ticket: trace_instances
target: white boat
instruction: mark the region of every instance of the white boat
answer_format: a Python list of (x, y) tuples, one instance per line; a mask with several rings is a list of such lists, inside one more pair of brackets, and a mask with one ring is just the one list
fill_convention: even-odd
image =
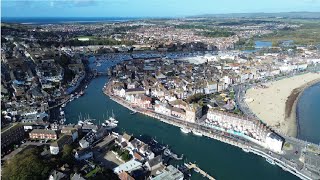
[(197, 136), (202, 136), (204, 135), (200, 132), (196, 130), (192, 130), (192, 133)]
[(61, 105), (61, 107), (65, 107), (67, 105), (65, 103)]
[(108, 131), (109, 130), (113, 129), (117, 127), (117, 124), (115, 123), (109, 122), (111, 123), (107, 123), (105, 127)]
[(250, 152), (248, 148), (242, 148), (243, 151), (249, 153)]
[(185, 133), (186, 134), (190, 133), (192, 131), (190, 129), (184, 128), (180, 128), (181, 132)]
[(97, 66), (101, 66), (101, 63), (98, 62), (96, 65)]
[(83, 125), (84, 122), (80, 120), (78, 121), (78, 125)]
[(130, 112), (130, 115), (133, 115), (137, 113), (137, 111), (134, 111)]
[(273, 165), (275, 165), (275, 163), (273, 159), (266, 158), (266, 161)]

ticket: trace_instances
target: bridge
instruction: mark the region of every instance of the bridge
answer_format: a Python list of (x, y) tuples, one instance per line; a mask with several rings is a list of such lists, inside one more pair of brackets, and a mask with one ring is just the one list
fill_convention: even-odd
[(215, 180), (215, 178), (214, 178), (200, 168), (195, 164), (193, 163), (188, 162), (190, 163), (185, 163), (185, 164), (189, 170), (194, 169), (194, 170), (210, 180)]

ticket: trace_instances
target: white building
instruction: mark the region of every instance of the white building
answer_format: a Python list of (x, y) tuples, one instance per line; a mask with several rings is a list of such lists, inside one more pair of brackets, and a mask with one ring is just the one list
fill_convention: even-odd
[(283, 143), (284, 143), (283, 138), (282, 138), (276, 134), (272, 132), (271, 132), (267, 134), (265, 143), (267, 147), (268, 148), (273, 151), (276, 152), (280, 153), (282, 149)]
[(129, 161), (123, 164), (122, 164), (115, 168), (114, 169), (113, 171), (117, 174), (119, 174), (125, 171), (127, 172), (131, 172), (131, 171), (139, 169), (141, 166), (142, 168), (142, 163), (133, 159)]

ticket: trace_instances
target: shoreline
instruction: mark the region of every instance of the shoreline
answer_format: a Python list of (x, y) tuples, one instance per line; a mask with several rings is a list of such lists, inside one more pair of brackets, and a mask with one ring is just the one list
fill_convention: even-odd
[(286, 135), (293, 137), (297, 137), (299, 129), (299, 123), (297, 119), (296, 110), (299, 98), (303, 91), (309, 87), (320, 82), (320, 73), (312, 73), (310, 72), (305, 74), (299, 75), (284, 79), (267, 83), (267, 88), (257, 88), (257, 87), (249, 89), (248, 90), (245, 97), (253, 99), (252, 101), (247, 103), (252, 112), (257, 115), (257, 117), (278, 133)]
[[(286, 106), (285, 108), (286, 114), (286, 118), (289, 118), (289, 120), (297, 122), (296, 123), (296, 128), (295, 137), (299, 137), (298, 136), (300, 132), (300, 122), (297, 113), (298, 103), (300, 98), (306, 89), (307, 89), (319, 83), (320, 83), (320, 79), (316, 79), (314, 80), (309, 82), (299, 87), (292, 90), (292, 92), (288, 98), (286, 102)], [(292, 102), (287, 103), (290, 98), (292, 98)]]

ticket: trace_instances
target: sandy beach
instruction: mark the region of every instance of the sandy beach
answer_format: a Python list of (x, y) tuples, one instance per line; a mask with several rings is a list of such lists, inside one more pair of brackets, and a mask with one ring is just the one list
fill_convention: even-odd
[(306, 88), (320, 81), (320, 73), (309, 73), (300, 75), (285, 79), (264, 84), (268, 87), (264, 88), (259, 88), (257, 87), (247, 90), (246, 95), (247, 103), (251, 110), (264, 122), (273, 129), (287, 135), (291, 136), (296, 137), (297, 133), (296, 106), (298, 100), (301, 93)]

